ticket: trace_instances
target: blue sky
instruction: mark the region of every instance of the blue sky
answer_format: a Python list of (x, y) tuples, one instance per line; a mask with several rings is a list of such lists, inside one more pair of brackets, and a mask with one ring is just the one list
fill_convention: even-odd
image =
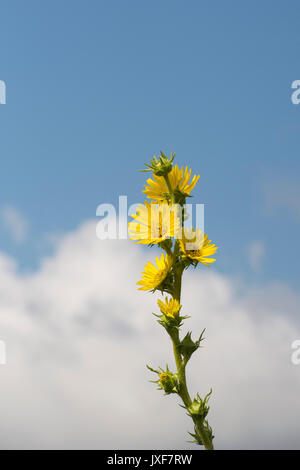
[[(189, 164), (194, 171), (201, 174), (194, 201), (206, 204), (206, 231), (220, 247), (216, 269), (222, 272), (245, 278), (254, 283), (280, 280), (297, 287), (300, 272), (298, 238), (300, 216), (299, 185), (299, 153), (300, 107), (291, 103), (291, 83), (300, 77), (297, 56), (299, 48), (299, 6), (298, 2), (180, 1), (149, 2), (133, 1), (9, 1), (1, 2), (1, 24), (0, 37), (1, 59), (0, 77), (7, 85), (7, 105), (0, 105), (0, 141), (2, 170), (0, 174), (1, 206), (15, 207), (27, 221), (28, 232), (22, 243), (13, 241), (3, 223), (0, 227), (1, 250), (17, 258), (21, 270), (31, 270), (37, 266), (41, 257), (50, 251), (48, 236), (72, 230), (86, 219), (94, 218), (97, 205), (103, 202), (116, 202), (119, 194), (127, 194), (131, 203), (142, 200), (140, 192), (146, 176), (137, 170), (161, 149), (166, 152), (176, 151), (178, 164)], [(252, 270), (248, 257), (249, 245), (258, 240), (265, 248), (261, 269)]]
[[(185, 274), (182, 295), (184, 313), (191, 316), (184, 325), (196, 338), (205, 326), (207, 342), (188, 370), (189, 389), (204, 396), (212, 386), (213, 392), (209, 421), (216, 435), (216, 448), (298, 448), (300, 401), (299, 365), (291, 361), (292, 343), (299, 338), (299, 278), (300, 170), (299, 155), (300, 105), (291, 104), (292, 82), (299, 79), (300, 5), (295, 1), (151, 1), (3, 0), (0, 5), (0, 77), (7, 85), (7, 104), (0, 104), (0, 339), (7, 346), (7, 365), (1, 365), (0, 435), (2, 448), (188, 448), (186, 431), (192, 429), (174, 400), (164, 399), (153, 390), (146, 364), (175, 367), (167, 341), (152, 315), (156, 298), (135, 289), (145, 260), (154, 259), (154, 252), (125, 241), (101, 241), (96, 238), (96, 207), (102, 203), (117, 203), (119, 195), (128, 195), (129, 204), (145, 200), (141, 193), (146, 175), (138, 171), (155, 153), (175, 151), (178, 165), (187, 165), (202, 176), (194, 191), (194, 203), (205, 203), (205, 228), (210, 238), (221, 248), (211, 269), (202, 266)], [(122, 382), (122, 402), (114, 398)], [(285, 396), (285, 406), (277, 408)]]

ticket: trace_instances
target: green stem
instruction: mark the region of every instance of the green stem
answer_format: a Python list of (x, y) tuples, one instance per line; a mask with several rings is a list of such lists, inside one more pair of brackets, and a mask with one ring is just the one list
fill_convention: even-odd
[(193, 418), (194, 423), (197, 429), (197, 431), (200, 436), (204, 446), (206, 450), (214, 450), (213, 442), (212, 441), (207, 434), (207, 433), (204, 428), (203, 423), (199, 418), (195, 417), (196, 418)]
[[(186, 382), (186, 373), (185, 371), (186, 367), (180, 352), (179, 347), (180, 342), (178, 330), (174, 330), (170, 335), (172, 341), (175, 360), (176, 364), (179, 383), (179, 394), (186, 408), (191, 405), (192, 401), (189, 394)], [(212, 441), (208, 435), (203, 425), (203, 421), (197, 416), (192, 416), (194, 424), (206, 450), (213, 450), (213, 445)]]
[(171, 338), (173, 346), (173, 350), (177, 369), (178, 378), (180, 386), (179, 394), (185, 406), (190, 406), (192, 402), (187, 387), (186, 381), (185, 366), (181, 354), (179, 350), (179, 346), (180, 342), (178, 329), (172, 332)]
[(170, 182), (168, 175), (167, 173), (166, 175), (164, 175), (165, 180), (171, 197), (171, 203), (174, 204), (174, 194), (173, 189)]
[[(185, 406), (188, 407), (191, 405), (192, 401), (189, 394), (186, 382), (186, 364), (183, 359), (179, 349), (180, 343), (179, 332), (176, 328), (170, 336), (172, 341), (175, 360), (176, 364), (179, 383), (179, 394)], [(197, 431), (206, 450), (213, 450), (213, 445), (212, 441), (205, 430), (203, 422), (198, 416), (192, 417)], [(181, 269), (176, 270), (175, 266), (175, 282), (174, 297), (180, 304), (181, 294), (181, 290), (182, 276), (183, 270)], [(174, 259), (175, 257), (176, 245), (174, 251)]]
[[(178, 328), (169, 333), (172, 342), (175, 361), (176, 365), (179, 384), (179, 394), (186, 408), (188, 407), (193, 403), (189, 394), (186, 382), (186, 365), (180, 351), (180, 341)], [(176, 266), (178, 256), (179, 244), (177, 240), (175, 240), (173, 255), (174, 285), (174, 297), (180, 304), (183, 268)], [(193, 421), (202, 442), (206, 450), (213, 450), (213, 444), (203, 425), (203, 421), (197, 416), (192, 416)], [(174, 193), (167, 174), (164, 176), (171, 198), (171, 204), (174, 204)], [(184, 208), (183, 210), (182, 225), (184, 222)]]

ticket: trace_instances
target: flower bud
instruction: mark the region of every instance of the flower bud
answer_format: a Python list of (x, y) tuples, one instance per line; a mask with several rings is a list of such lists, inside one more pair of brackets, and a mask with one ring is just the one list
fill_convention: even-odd
[(212, 392), (212, 389), (205, 397), (202, 401), (198, 393), (197, 396), (193, 401), (192, 403), (187, 409), (189, 413), (192, 417), (197, 416), (204, 420), (207, 415), (209, 411), (208, 401)]
[(176, 374), (171, 373), (167, 367), (166, 371), (163, 371), (163, 372), (159, 374), (159, 378), (158, 383), (160, 387), (160, 388), (164, 390), (166, 394), (177, 393), (178, 393), (178, 379)]
[(165, 176), (172, 170), (174, 157), (175, 157), (175, 153), (171, 152), (171, 156), (170, 160), (163, 152), (160, 152), (160, 156), (157, 158), (155, 155), (153, 158), (150, 162), (150, 165), (148, 164), (145, 165), (149, 168), (146, 170), (140, 170), (143, 171), (153, 171), (154, 174), (158, 176)]

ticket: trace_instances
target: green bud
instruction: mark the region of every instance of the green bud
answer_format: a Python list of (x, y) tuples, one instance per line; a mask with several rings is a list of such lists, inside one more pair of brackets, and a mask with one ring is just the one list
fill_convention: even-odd
[(158, 385), (158, 389), (160, 390), (164, 390), (165, 394), (178, 393), (179, 387), (179, 383), (177, 374), (173, 374), (169, 369), (167, 364), (166, 367), (166, 371), (159, 367), (160, 371), (153, 369), (147, 365), (147, 368), (158, 375), (158, 380), (152, 382), (159, 384)]
[(172, 170), (174, 157), (175, 157), (175, 153), (171, 152), (171, 156), (170, 160), (161, 150), (159, 157), (154, 156), (152, 160), (151, 159), (150, 164), (144, 164), (149, 168), (145, 170), (140, 170), (145, 172), (148, 171), (153, 171), (154, 174), (158, 176), (164, 176), (166, 175)]
[(187, 409), (191, 417), (196, 416), (200, 417), (201, 420), (204, 420), (207, 415), (209, 411), (208, 401), (212, 392), (212, 390), (210, 390), (210, 391), (205, 397), (202, 401), (198, 393), (195, 399), (194, 399), (192, 403)]
[(160, 315), (153, 313), (153, 315), (159, 318), (158, 323), (162, 325), (171, 336), (172, 338), (172, 333), (176, 330), (178, 331), (179, 329), (182, 325), (184, 320), (191, 317), (187, 316), (182, 316), (178, 315), (174, 317), (168, 316), (164, 314)]
[(177, 393), (178, 391), (178, 382), (177, 375), (169, 372), (162, 372), (159, 376), (159, 383), (160, 387), (164, 390), (166, 394)]

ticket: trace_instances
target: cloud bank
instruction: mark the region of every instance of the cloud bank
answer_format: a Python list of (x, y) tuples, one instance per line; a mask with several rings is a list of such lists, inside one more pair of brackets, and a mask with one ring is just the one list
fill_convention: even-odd
[[(127, 241), (100, 241), (95, 237), (95, 222), (87, 222), (73, 232), (62, 237), (58, 243), (54, 255), (43, 260), (37, 272), (24, 275), (18, 273), (16, 263), (4, 254), (0, 254), (0, 339), (7, 343), (7, 364), (0, 366), (1, 395), (0, 404), (0, 448), (16, 448), (91, 448), (123, 449), (150, 448), (188, 449), (194, 447), (187, 443), (187, 431), (192, 429), (190, 420), (176, 404), (178, 400), (175, 396), (165, 397), (148, 381), (152, 378), (144, 363), (174, 367), (168, 338), (151, 313), (155, 311), (155, 296), (137, 291), (135, 286), (147, 257), (153, 257), (153, 250), (147, 252)], [(183, 290), (184, 313), (192, 315), (184, 326), (196, 335), (206, 328), (204, 347), (193, 356), (187, 373), (192, 393), (206, 394), (212, 385), (213, 393), (209, 418), (214, 430), (216, 448), (299, 448), (300, 414), (300, 367), (291, 363), (291, 342), (300, 337), (299, 295), (286, 286), (278, 284), (256, 289), (217, 273), (216, 268), (204, 268), (185, 274)]]

